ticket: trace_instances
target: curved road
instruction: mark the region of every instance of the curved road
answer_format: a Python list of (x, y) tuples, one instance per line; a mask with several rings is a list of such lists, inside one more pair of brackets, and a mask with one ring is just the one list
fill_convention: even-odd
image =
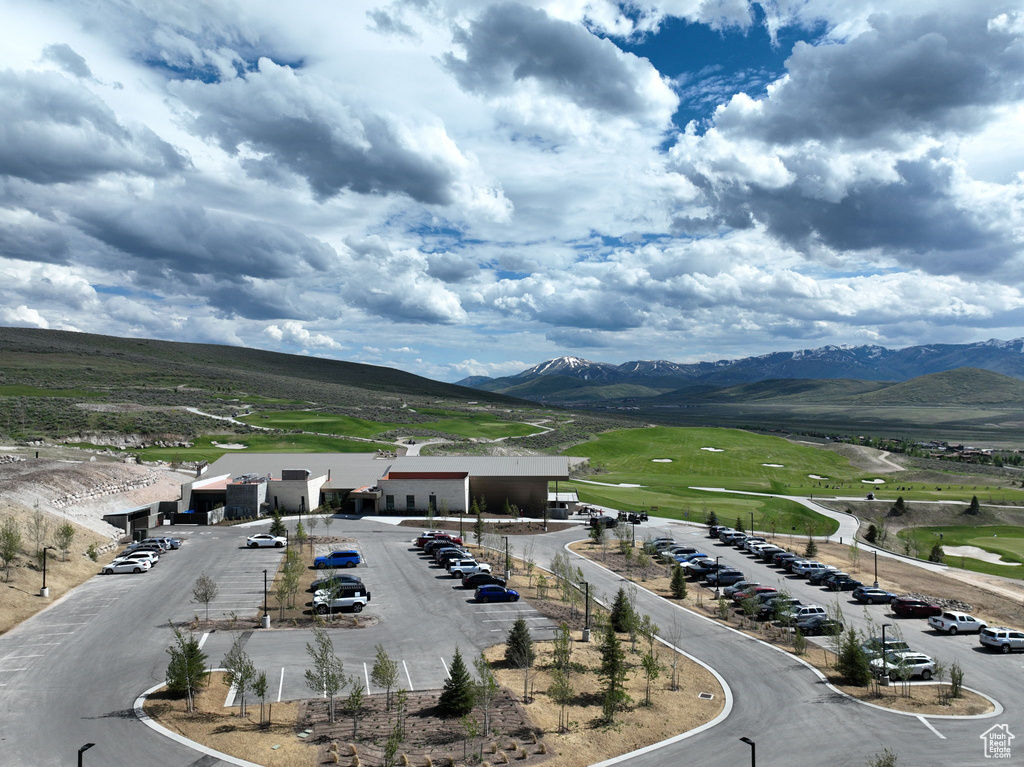
[[(190, 528), (187, 543), (147, 575), (97, 577), (0, 638), (0, 764), (46, 767), (71, 764), (79, 745), (97, 743), (84, 764), (208, 767), (222, 763), (162, 737), (137, 721), (129, 710), (137, 694), (163, 679), (171, 636), (166, 620), (183, 620), (200, 611), (188, 601), (194, 575), (204, 569), (223, 583), (237, 583), (238, 599), (259, 602), (263, 570), (276, 568), (280, 550), (238, 551), (239, 530)], [(978, 653), (976, 637), (938, 637), (920, 630), (920, 622), (900, 622), (913, 646), (947, 660), (957, 657), (967, 672), (965, 683), (994, 697), (1007, 708), (999, 717), (973, 720), (924, 719), (877, 710), (833, 693), (809, 669), (788, 655), (640, 590), (637, 606), (661, 627), (662, 636), (719, 671), (735, 696), (732, 711), (720, 725), (659, 749), (617, 761), (638, 767), (699, 762), (704, 767), (734, 767), (749, 763), (749, 747), (737, 739), (751, 737), (763, 765), (860, 765), (887, 746), (899, 755), (901, 765), (984, 764), (981, 735), (995, 724), (1006, 724), (1012, 733), (1024, 733), (1024, 714), (1019, 702), (1022, 657)], [(471, 606), (451, 611), (449, 591), (433, 578), (423, 579), (419, 561), (406, 568), (405, 529), (384, 530), (381, 519), (337, 520), (331, 533), (355, 536), (378, 559), (394, 555), (374, 577), (394, 576), (394, 587), (419, 590), (430, 618), (396, 614), (387, 601), (375, 598), (367, 612), (382, 615), (380, 632), (366, 631), (365, 642), (393, 641), (382, 627), (405, 620), (422, 626), (432, 653), (445, 625), (464, 633), (463, 646), (483, 646), (502, 636), (475, 619)], [(256, 631), (246, 645), (252, 654), (278, 658), (291, 653), (296, 666), (305, 666), (304, 643), (310, 637), (305, 631)], [(651, 525), (711, 546), (715, 553), (749, 571), (761, 567), (734, 548), (714, 544), (692, 525), (653, 519)], [(585, 537), (585, 528), (537, 536), (537, 561), (544, 566), (571, 541)], [(592, 561), (575, 560), (599, 596), (612, 596), (623, 580)], [(228, 645), (223, 632), (206, 646), (213, 664)], [(786, 583), (788, 589), (820, 599), (823, 594), (801, 582)], [(861, 609), (847, 607), (847, 618), (857, 624)], [(423, 643), (413, 639), (402, 651), (412, 653)], [(418, 690), (431, 685), (412, 676)]]

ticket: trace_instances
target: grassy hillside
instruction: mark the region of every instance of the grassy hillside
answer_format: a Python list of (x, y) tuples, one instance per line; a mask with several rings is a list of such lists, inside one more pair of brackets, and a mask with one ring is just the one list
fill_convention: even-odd
[(959, 368), (955, 370), (926, 375), (904, 382), (889, 385), (884, 388), (859, 394), (851, 399), (860, 404), (889, 406), (899, 404), (923, 406), (940, 405), (982, 406), (987, 405), (1003, 405), (1024, 406), (1024, 381), (997, 373), (975, 368)]

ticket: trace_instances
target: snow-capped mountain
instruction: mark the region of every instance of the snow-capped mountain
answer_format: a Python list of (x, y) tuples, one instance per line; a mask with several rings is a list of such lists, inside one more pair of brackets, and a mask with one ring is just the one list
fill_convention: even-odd
[[(622, 384), (668, 391), (696, 384), (724, 386), (775, 379), (855, 379), (871, 381), (904, 381), (924, 375), (966, 367), (978, 368), (1024, 379), (1024, 339), (990, 340), (971, 344), (932, 344), (892, 350), (876, 345), (851, 346), (839, 345), (772, 353), (739, 359), (685, 364), (662, 360), (638, 360), (616, 365), (569, 356), (548, 360), (512, 376), (495, 379), (465, 379), (458, 384), (534, 399), (561, 399), (560, 392), (570, 389), (584, 398), (586, 389)], [(564, 378), (564, 387), (548, 377)], [(543, 385), (535, 382), (545, 378)], [(581, 388), (579, 381), (588, 382)]]

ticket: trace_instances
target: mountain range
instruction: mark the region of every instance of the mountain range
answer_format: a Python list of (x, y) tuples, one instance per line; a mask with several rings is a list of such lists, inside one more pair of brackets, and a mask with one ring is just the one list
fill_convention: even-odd
[(893, 350), (878, 345), (834, 346), (774, 353), (739, 359), (685, 364), (662, 360), (638, 360), (617, 365), (567, 356), (546, 361), (514, 375), (500, 378), (472, 377), (458, 381), (459, 385), (543, 402), (562, 403), (606, 402), (614, 400), (659, 398), (671, 395), (701, 398), (726, 387), (769, 381), (842, 379), (852, 382), (899, 382), (962, 368), (972, 368), (1024, 380), (1024, 339), (993, 340), (971, 344), (933, 344)]

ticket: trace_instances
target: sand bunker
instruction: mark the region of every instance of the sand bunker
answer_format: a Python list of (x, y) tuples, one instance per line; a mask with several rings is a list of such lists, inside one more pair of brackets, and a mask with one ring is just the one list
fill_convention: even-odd
[(807, 476), (812, 479), (819, 480), (828, 480), (829, 478), (830, 477), (813, 474), (808, 474)]
[(783, 464), (771, 463), (762, 463), (761, 465), (766, 467), (779, 468), (783, 468), (784, 466)]
[(1018, 566), (1022, 563), (1016, 562), (1004, 561), (1001, 556), (987, 551), (978, 547), (969, 546), (953, 546), (943, 547), (944, 553), (948, 556), (963, 556), (1001, 565)]
[(724, 449), (722, 449), (711, 447), (702, 447), (701, 450), (711, 452), (724, 452)]
[(235, 443), (219, 443), (215, 441), (210, 441), (213, 446), (231, 450), (238, 450), (247, 449), (247, 445)]
[(669, 463), (673, 462), (673, 459), (661, 458), (657, 459), (651, 459), (653, 463), (654, 462), (665, 463)]
[(876, 485), (885, 483), (885, 480), (877, 478), (874, 479), (862, 480), (861, 479), (861, 483), (868, 484), (872, 484)]

